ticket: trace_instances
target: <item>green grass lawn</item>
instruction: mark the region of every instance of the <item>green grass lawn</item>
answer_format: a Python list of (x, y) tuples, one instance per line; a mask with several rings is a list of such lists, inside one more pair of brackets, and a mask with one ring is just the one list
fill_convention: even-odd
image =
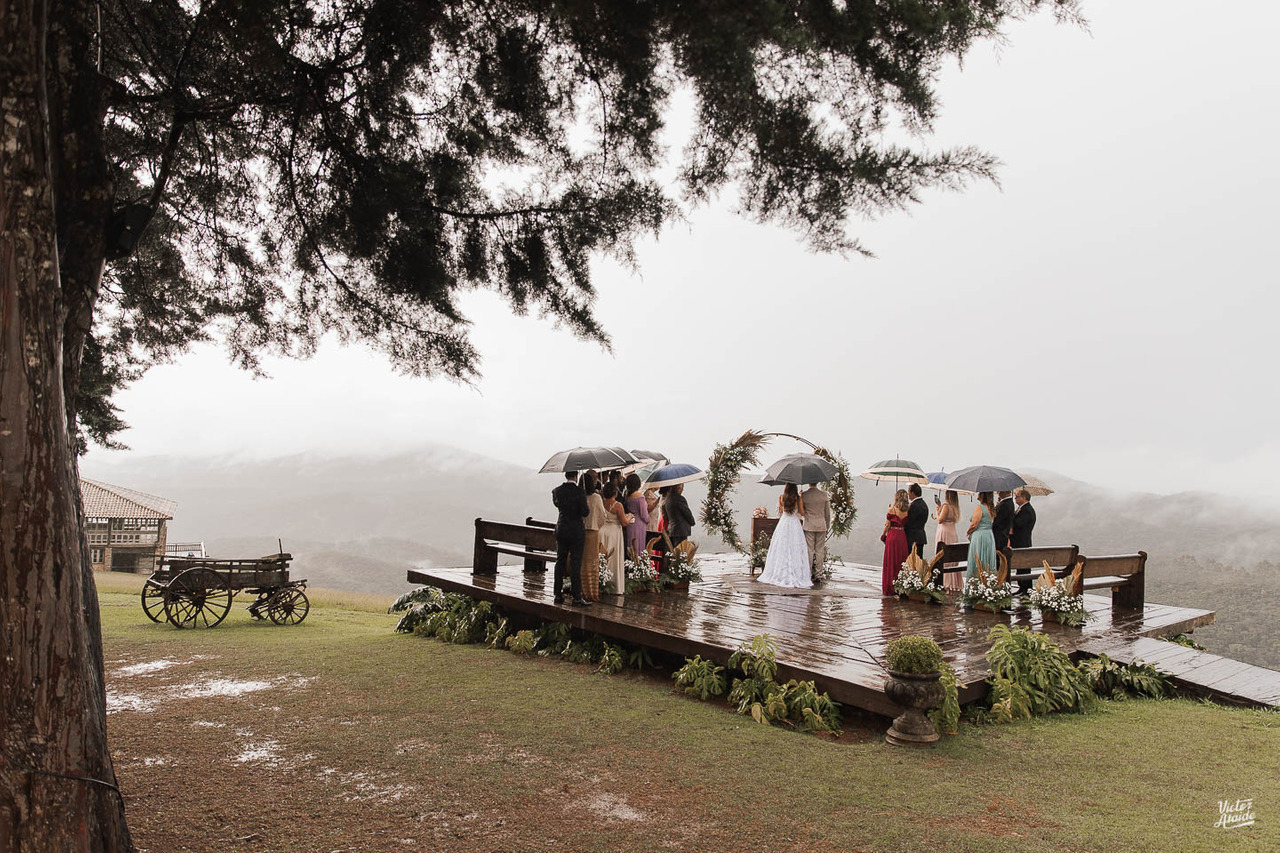
[[(1006, 726), (968, 727), (930, 751), (910, 751), (872, 740), (837, 743), (755, 723), (718, 705), (684, 698), (665, 680), (634, 673), (606, 677), (585, 666), (395, 634), (381, 598), (314, 595), (312, 613), (300, 627), (251, 622), (240, 599), (225, 623), (215, 629), (179, 631), (147, 621), (137, 601), (135, 578), (99, 576), (109, 686), (119, 709), (108, 718), (111, 740), (137, 843), (147, 850), (430, 850), (686, 850), (1053, 851), (1280, 850), (1280, 714), (1214, 707), (1184, 700), (1107, 702), (1099, 712)], [(1258, 823), (1245, 829), (1215, 829), (1219, 800), (1253, 798)], [(260, 689), (225, 696), (213, 687), (238, 682)], [(141, 700), (137, 710), (122, 709), (119, 696)]]

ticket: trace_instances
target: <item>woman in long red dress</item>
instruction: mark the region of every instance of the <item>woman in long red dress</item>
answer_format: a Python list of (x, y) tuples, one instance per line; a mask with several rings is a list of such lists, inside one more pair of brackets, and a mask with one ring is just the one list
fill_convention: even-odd
[(899, 489), (895, 494), (894, 499), (886, 515), (885, 527), (881, 539), (885, 544), (885, 548), (882, 569), (882, 594), (894, 596), (893, 583), (909, 553), (904, 527), (909, 505), (909, 499), (906, 490)]

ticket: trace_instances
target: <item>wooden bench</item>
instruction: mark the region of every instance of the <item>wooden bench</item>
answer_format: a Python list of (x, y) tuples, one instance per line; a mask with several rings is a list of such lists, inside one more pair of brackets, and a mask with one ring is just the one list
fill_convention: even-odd
[(1010, 549), (1005, 552), (1010, 570), (1009, 581), (1022, 584), (1023, 592), (1043, 573), (1044, 563), (1048, 563), (1057, 578), (1071, 574), (1080, 558), (1078, 545), (1063, 545)]
[(504, 523), (477, 518), (475, 522), (475, 533), (472, 575), (493, 575), (497, 573), (499, 553), (524, 558), (524, 571), (545, 571), (547, 563), (555, 563), (557, 546), (553, 524), (549, 528), (542, 525)]
[[(937, 543), (935, 555), (929, 564), (932, 573), (931, 578), (931, 583), (937, 583), (941, 580), (940, 575), (948, 573), (963, 572), (967, 570), (969, 542), (949, 544)], [(1000, 564), (1007, 564), (1007, 558), (1004, 553), (998, 552), (997, 567), (986, 567), (988, 571), (999, 571)], [(945, 563), (957, 563), (958, 565), (948, 568)]]
[(1145, 567), (1148, 555), (1141, 551), (1134, 554), (1091, 557), (1080, 556), (1079, 561), (1083, 563), (1082, 582), (1083, 590), (1108, 588), (1112, 591), (1112, 607), (1143, 609), (1145, 602)]

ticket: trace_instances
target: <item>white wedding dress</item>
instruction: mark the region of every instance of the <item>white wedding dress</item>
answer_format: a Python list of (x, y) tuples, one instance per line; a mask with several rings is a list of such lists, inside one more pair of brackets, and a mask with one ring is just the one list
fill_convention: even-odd
[(798, 513), (783, 513), (772, 536), (764, 570), (758, 581), (773, 585), (792, 588), (812, 588), (811, 562), (802, 521)]

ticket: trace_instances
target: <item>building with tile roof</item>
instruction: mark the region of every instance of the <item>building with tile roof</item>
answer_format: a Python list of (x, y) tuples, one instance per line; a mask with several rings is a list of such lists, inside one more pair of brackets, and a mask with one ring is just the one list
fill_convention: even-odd
[(81, 491), (91, 561), (94, 569), (144, 573), (149, 574), (155, 570), (157, 558), (165, 553), (167, 534), (167, 521), (172, 519), (177, 503), (168, 499), (131, 489), (82, 478)]

